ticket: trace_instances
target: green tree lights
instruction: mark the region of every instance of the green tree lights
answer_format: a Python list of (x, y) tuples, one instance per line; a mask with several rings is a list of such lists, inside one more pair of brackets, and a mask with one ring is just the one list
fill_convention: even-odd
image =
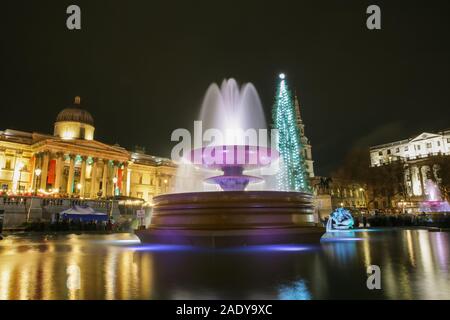
[(292, 96), (286, 82), (285, 75), (280, 73), (279, 78), (280, 78), (276, 93), (275, 102), (272, 113), (274, 128), (278, 130), (277, 150), (280, 155), (280, 169), (277, 176), (277, 189), (283, 191), (290, 191), (311, 192), (308, 174), (305, 167), (305, 162), (301, 152), (303, 148), (300, 137), (300, 132), (296, 122), (296, 114)]

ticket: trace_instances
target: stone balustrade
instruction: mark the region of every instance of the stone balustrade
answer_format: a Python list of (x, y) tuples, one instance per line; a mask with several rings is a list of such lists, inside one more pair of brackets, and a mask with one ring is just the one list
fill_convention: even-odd
[(28, 221), (34, 221), (39, 220), (50, 221), (55, 213), (58, 213), (75, 205), (88, 206), (99, 212), (108, 213), (114, 217), (120, 215), (118, 208), (118, 201), (114, 200), (88, 200), (69, 198), (48, 198), (28, 196), (5, 196), (0, 198), (0, 210), (4, 210), (4, 221), (3, 225), (5, 229), (12, 228), (16, 228)]

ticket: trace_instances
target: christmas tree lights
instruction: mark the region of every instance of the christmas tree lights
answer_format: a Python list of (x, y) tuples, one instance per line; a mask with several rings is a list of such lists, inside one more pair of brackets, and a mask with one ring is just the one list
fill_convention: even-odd
[(296, 120), (296, 112), (292, 96), (283, 73), (278, 76), (280, 78), (276, 93), (275, 102), (272, 113), (274, 128), (278, 130), (277, 150), (280, 155), (280, 169), (277, 176), (277, 189), (281, 191), (290, 191), (311, 192), (310, 182), (309, 184), (308, 174), (305, 167), (305, 162), (302, 151), (303, 147), (300, 137), (300, 132)]

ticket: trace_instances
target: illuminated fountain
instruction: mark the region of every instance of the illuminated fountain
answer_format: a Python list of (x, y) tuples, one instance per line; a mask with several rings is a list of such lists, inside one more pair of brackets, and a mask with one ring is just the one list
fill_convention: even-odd
[(443, 200), (441, 193), (437, 185), (432, 180), (427, 180), (426, 185), (426, 189), (428, 193), (428, 200), (420, 203), (420, 212), (432, 212), (436, 213), (441, 212), (450, 212), (450, 206), (448, 202)]
[[(245, 84), (240, 90), (234, 78), (223, 82), (220, 88), (214, 83), (210, 86), (205, 96), (200, 116), (204, 129), (213, 129), (223, 133), (223, 139), (217, 139), (194, 149), (184, 155), (184, 163), (198, 170), (210, 172), (210, 176), (202, 177), (201, 185), (205, 188), (201, 191), (181, 189), (183, 192), (160, 195), (153, 198), (153, 212), (149, 229), (135, 231), (141, 242), (196, 245), (213, 247), (262, 244), (319, 242), (325, 228), (315, 226), (313, 215), (314, 211), (312, 194), (293, 191), (274, 191), (256, 171), (272, 165), (278, 161), (279, 153), (260, 140), (256, 144), (241, 134), (250, 129), (257, 130), (266, 128), (264, 113), (257, 93), (252, 84)], [(254, 184), (264, 184), (264, 190), (248, 190)], [(192, 183), (198, 176), (188, 176)], [(205, 191), (212, 185), (216, 191)]]

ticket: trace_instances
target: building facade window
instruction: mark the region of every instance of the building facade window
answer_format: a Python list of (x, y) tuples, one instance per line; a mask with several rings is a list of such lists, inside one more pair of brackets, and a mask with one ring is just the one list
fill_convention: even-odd
[(383, 155), (382, 151), (379, 151), (378, 155), (381, 156)]
[(82, 127), (80, 129), (80, 139), (85, 139), (85, 129), (86, 128)]
[(408, 151), (409, 149), (407, 145), (404, 149), (404, 151)]
[(432, 146), (432, 144), (431, 143), (427, 143), (426, 146), (427, 148), (431, 148)]

